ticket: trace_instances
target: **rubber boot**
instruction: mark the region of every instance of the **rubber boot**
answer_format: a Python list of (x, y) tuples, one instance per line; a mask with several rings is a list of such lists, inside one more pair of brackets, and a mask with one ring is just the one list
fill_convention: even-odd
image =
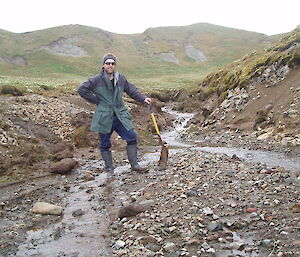
[(114, 170), (114, 168), (112, 162), (112, 156), (111, 151), (104, 151), (106, 152), (101, 152), (102, 158), (104, 160), (105, 164), (105, 171), (108, 172), (112, 173)]
[(148, 168), (142, 167), (138, 164), (137, 159), (137, 145), (135, 144), (131, 145), (127, 145), (127, 154), (129, 162), (130, 162), (132, 172), (133, 171), (135, 171), (139, 173), (146, 173), (148, 170)]

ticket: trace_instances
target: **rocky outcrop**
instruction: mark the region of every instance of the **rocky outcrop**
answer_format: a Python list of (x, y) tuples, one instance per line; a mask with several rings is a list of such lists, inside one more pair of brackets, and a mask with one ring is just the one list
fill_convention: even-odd
[(3, 61), (8, 63), (11, 64), (18, 66), (27, 66), (27, 64), (28, 64), (26, 59), (24, 59), (26, 58), (20, 55), (16, 55), (10, 58), (6, 57), (4, 57), (0, 56), (0, 60), (4, 60)]
[(206, 62), (208, 61), (206, 57), (203, 52), (198, 49), (195, 47), (190, 43), (189, 43), (187, 44), (186, 44), (184, 48), (185, 48), (185, 52), (187, 56), (193, 59), (197, 62)]
[(40, 50), (45, 50), (50, 53), (52, 54), (66, 56), (79, 57), (83, 57), (88, 56), (87, 52), (82, 48), (81, 47), (76, 45), (79, 40), (80, 42), (80, 38), (77, 37), (65, 38), (62, 37), (55, 41), (47, 45), (39, 47)]
[(168, 52), (166, 53), (162, 53), (158, 54), (159, 57), (165, 61), (174, 63), (179, 64), (179, 60), (176, 57), (174, 53), (175, 52)]

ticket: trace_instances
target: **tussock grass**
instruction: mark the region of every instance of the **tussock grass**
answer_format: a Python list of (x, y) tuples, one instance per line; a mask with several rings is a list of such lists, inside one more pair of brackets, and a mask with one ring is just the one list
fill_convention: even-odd
[(295, 30), (287, 34), (278, 42), (271, 46), (269, 46), (262, 50), (258, 51), (254, 51), (240, 59), (223, 67), (219, 70), (211, 73), (199, 82), (200, 89), (194, 92), (198, 99), (203, 100), (208, 96), (215, 93), (220, 97), (219, 102), (224, 101), (225, 94), (229, 89), (233, 89), (237, 87), (242, 88), (251, 82), (252, 79), (261, 75), (270, 65), (274, 64), (278, 66), (282, 66), (287, 65), (291, 68), (300, 64), (300, 28), (296, 28)]

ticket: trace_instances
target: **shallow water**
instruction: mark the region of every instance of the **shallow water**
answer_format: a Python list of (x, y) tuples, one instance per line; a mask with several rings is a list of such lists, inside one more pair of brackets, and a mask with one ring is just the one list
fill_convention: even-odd
[(258, 150), (252, 150), (240, 148), (226, 147), (196, 147), (197, 150), (207, 152), (220, 154), (224, 154), (230, 156), (235, 155), (240, 158), (246, 160), (250, 162), (259, 163), (265, 164), (268, 168), (276, 167), (278, 166), (291, 171), (300, 171), (300, 162), (299, 158), (286, 157), (288, 156), (280, 153)]
[(162, 133), (162, 139), (167, 142), (168, 146), (177, 147), (187, 147), (192, 146), (191, 142), (186, 142), (183, 140), (179, 138), (180, 133), (186, 130), (186, 126), (189, 121), (193, 118), (194, 114), (192, 113), (182, 113), (172, 110), (165, 108), (162, 110), (171, 114), (176, 117), (174, 123), (174, 128), (168, 131)]
[[(236, 156), (249, 162), (265, 164), (269, 168), (276, 167), (278, 166), (291, 171), (300, 171), (300, 159), (298, 158), (289, 157), (281, 153), (266, 151), (246, 149), (234, 147), (220, 147), (210, 146), (208, 141), (205, 143), (206, 147), (199, 147), (196, 145), (200, 142), (193, 142), (191, 141), (187, 142), (180, 138), (180, 133), (187, 129), (186, 126), (189, 120), (193, 118), (194, 114), (192, 113), (182, 113), (165, 108), (164, 111), (168, 112), (176, 117), (174, 124), (175, 126), (173, 130), (162, 133), (162, 137), (164, 141), (166, 141), (169, 148), (191, 148), (196, 150), (218, 154), (224, 154), (230, 156), (236, 155)], [(203, 145), (203, 141), (201, 144)], [(173, 150), (171, 153), (175, 151)]]
[[(20, 245), (16, 256), (37, 256), (41, 257), (58, 256), (71, 256), (75, 257), (96, 256), (110, 256), (110, 251), (105, 240), (108, 234), (108, 225), (109, 223), (105, 207), (102, 202), (101, 196), (104, 189), (103, 185), (107, 184), (108, 176), (106, 173), (100, 173), (94, 181), (82, 182), (71, 186), (64, 203), (66, 204), (61, 221), (41, 229), (27, 231), (27, 241)], [(88, 170), (92, 166), (98, 166), (100, 161), (88, 163), (79, 169), (81, 170)], [(83, 215), (75, 217), (71, 214), (78, 209), (83, 210)]]

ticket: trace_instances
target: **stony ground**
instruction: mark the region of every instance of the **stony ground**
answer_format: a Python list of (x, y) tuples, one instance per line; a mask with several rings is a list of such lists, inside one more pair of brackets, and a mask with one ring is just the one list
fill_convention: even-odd
[[(114, 177), (108, 176), (103, 171), (103, 163), (99, 158), (97, 146), (75, 149), (74, 158), (80, 165), (70, 173), (65, 175), (48, 173), (41, 165), (34, 164), (25, 176), (16, 176), (17, 180), (5, 182), (0, 185), (0, 209), (1, 221), (0, 256), (133, 256), (276, 256), (300, 256), (299, 192), (300, 168), (292, 171), (285, 170), (280, 167), (269, 167), (260, 163), (254, 164), (241, 159), (234, 155), (213, 154), (201, 151), (196, 147), (182, 147), (170, 149), (170, 155), (167, 169), (163, 171), (158, 170), (157, 165), (160, 149), (141, 142), (139, 151), (142, 162), (150, 167), (149, 174), (137, 174), (130, 171), (122, 143), (116, 143), (113, 154), (117, 167)], [(23, 134), (42, 135), (49, 146), (55, 135), (66, 139), (74, 129), (69, 124), (72, 111), (77, 113), (88, 108), (71, 101), (36, 96), (13, 98), (13, 114), (9, 117), (2, 113), (5, 124), (2, 141), (13, 145), (19, 137), (11, 129), (17, 119), (19, 132)], [(258, 140), (255, 132), (248, 134), (238, 130), (220, 132), (204, 128), (196, 133), (185, 133), (181, 139), (203, 142), (207, 145), (247, 146), (253, 149), (264, 149), (268, 151), (279, 151), (299, 158), (299, 148), (280, 144), (267, 138)], [(31, 209), (37, 201), (46, 201), (63, 207), (64, 216), (41, 215), (33, 213)], [(133, 206), (137, 208), (119, 218), (124, 206)], [(145, 116), (145, 112), (135, 111), (135, 115)], [(23, 169), (12, 170), (14, 175)], [(34, 115), (37, 120), (32, 120), (30, 115)], [(35, 126), (23, 126), (30, 123)]]
[(299, 171), (290, 172), (278, 167), (268, 169), (265, 165), (248, 163), (239, 159), (235, 156), (230, 157), (202, 152), (195, 149), (186, 149), (176, 153), (170, 158), (169, 167), (166, 171), (158, 171), (154, 169), (147, 175), (143, 175), (143, 180), (138, 176), (130, 176), (123, 174), (118, 177), (124, 181), (118, 189), (128, 196), (124, 204), (129, 202), (148, 203), (152, 206), (149, 210), (138, 215), (113, 222), (111, 226), (113, 256), (296, 256), (300, 255), (299, 226), (299, 193)]
[[(82, 165), (67, 176), (58, 175), (40, 179), (36, 178), (31, 182), (26, 182), (2, 188), (2, 201), (2, 218), (1, 227), (3, 231), (1, 243), (2, 256), (30, 256), (37, 256), (33, 249), (47, 248), (50, 241), (56, 243), (61, 238), (72, 240), (67, 237), (68, 231), (60, 232), (65, 222), (61, 217), (33, 214), (31, 210), (33, 203), (42, 200), (63, 206), (66, 213), (69, 207), (74, 209), (70, 200), (71, 189), (77, 187), (86, 192), (90, 205), (81, 204), (82, 215), (90, 218), (91, 211), (95, 218), (105, 214), (106, 218), (101, 234), (105, 239), (101, 244), (106, 254), (90, 256), (296, 256), (300, 254), (299, 221), (299, 171), (286, 171), (280, 167), (268, 168), (264, 165), (248, 163), (234, 156), (230, 157), (223, 155), (205, 153), (192, 148), (179, 150), (170, 150), (169, 166), (164, 172), (157, 169), (157, 156), (149, 161), (150, 170), (148, 174), (136, 174), (129, 171), (127, 163), (122, 153), (115, 153), (116, 160), (123, 169), (117, 172), (113, 178), (100, 185), (102, 191), (98, 191), (103, 166), (102, 162), (94, 167), (90, 164), (98, 159), (97, 149), (87, 149), (75, 155)], [(91, 231), (81, 228), (80, 239), (82, 249), (75, 249), (72, 253), (60, 248), (60, 255), (38, 255), (41, 256), (84, 256), (84, 250), (90, 246), (84, 243), (85, 239), (100, 232), (95, 228)], [(118, 212), (122, 206), (127, 206), (133, 203), (147, 205), (147, 210), (131, 217), (118, 218)], [(33, 238), (31, 244), (25, 243), (27, 251), (24, 252), (24, 243), (29, 231), (50, 231), (47, 238)], [(76, 228), (82, 226), (82, 222), (74, 216), (70, 224)], [(95, 185), (90, 183), (89, 179), (85, 179), (86, 172), (92, 172)], [(23, 250), (18, 252), (18, 248)]]

